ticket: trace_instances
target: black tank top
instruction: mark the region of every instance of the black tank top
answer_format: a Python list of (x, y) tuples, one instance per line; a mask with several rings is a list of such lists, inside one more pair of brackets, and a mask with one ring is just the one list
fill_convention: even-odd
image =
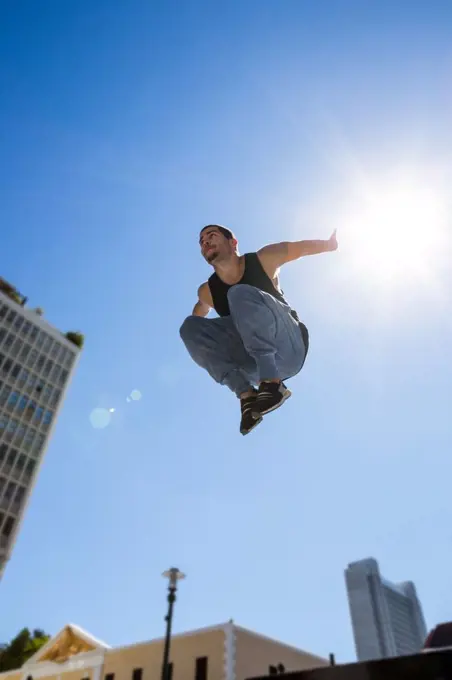
[[(234, 285), (241, 284), (245, 284), (253, 286), (263, 291), (268, 293), (284, 304), (289, 306), (284, 297), (283, 292), (277, 289), (265, 271), (256, 252), (244, 254), (245, 264), (244, 273), (241, 279)], [(223, 282), (215, 272), (209, 279), (208, 282), (215, 310), (219, 316), (223, 317), (231, 315), (227, 296), (229, 289), (233, 286)], [(292, 316), (299, 322), (298, 314), (293, 310), (291, 310)]]

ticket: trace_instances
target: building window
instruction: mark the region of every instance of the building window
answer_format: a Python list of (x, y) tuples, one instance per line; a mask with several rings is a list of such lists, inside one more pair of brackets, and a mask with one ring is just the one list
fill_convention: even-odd
[(22, 369), (22, 370), (19, 377), (19, 383), (23, 383), (26, 384), (28, 380), (29, 374), (29, 373), (26, 369)]
[(195, 680), (207, 680), (208, 668), (208, 656), (200, 657), (196, 658), (195, 673)]
[(61, 394), (61, 390), (58, 389), (54, 389), (52, 394), (50, 402), (50, 406), (51, 406), (55, 407), (57, 404), (59, 400)]
[(35, 461), (29, 459), (26, 465), (26, 467), (24, 481), (26, 484), (29, 483), (32, 477), (35, 467)]
[(26, 491), (24, 487), (18, 487), (14, 500), (13, 507), (12, 505), (13, 512), (19, 513), (20, 509), (25, 496), (25, 491)]
[(26, 454), (21, 453), (18, 458), (16, 465), (17, 475), (18, 478), (20, 478), (22, 473), (25, 468), (25, 466), (27, 459), (25, 455)]
[(26, 451), (30, 451), (37, 431), (31, 428), (29, 429), (28, 429), (24, 438), (23, 447)]
[(53, 367), (53, 362), (51, 359), (47, 359), (45, 363), (45, 366), (42, 372), (42, 375), (45, 377), (49, 377), (50, 374)]
[(10, 394), (11, 392), (11, 388), (10, 388), (6, 385), (4, 385), (0, 393), (0, 406), (4, 406), (7, 402)]
[(33, 455), (37, 456), (41, 453), (45, 440), (45, 436), (42, 434), (38, 433), (36, 437), (33, 442), (31, 450), (32, 454)]
[(66, 355), (65, 358), (64, 365), (66, 368), (70, 368), (73, 364), (75, 360), (76, 354), (73, 352), (69, 351)]
[(113, 673), (109, 673), (105, 675), (105, 680), (115, 680), (115, 674)]
[(43, 408), (38, 406), (35, 410), (34, 418), (33, 419), (34, 421), (39, 423), (41, 420), (44, 410)]
[(19, 400), (18, 407), (18, 411), (23, 411), (26, 407), (28, 402), (28, 398), (24, 396), (21, 396)]
[(36, 408), (37, 405), (35, 401), (31, 400), (30, 400), (27, 406), (26, 414), (27, 420), (31, 420), (34, 417)]
[(21, 368), (20, 364), (16, 363), (13, 368), (11, 372), (11, 377), (15, 380), (18, 376), (20, 372)]
[(43, 404), (47, 405), (50, 399), (52, 392), (52, 388), (50, 385), (46, 384), (44, 387), (43, 392), (41, 398)]
[(4, 348), (8, 350), (9, 349), (10, 349), (14, 341), (14, 336), (10, 333), (8, 333), (4, 343)]
[(12, 354), (17, 358), (23, 346), (23, 341), (20, 339), (18, 338), (17, 337), (12, 350)]
[(12, 411), (16, 405), (19, 399), (19, 393), (12, 391), (9, 396), (8, 399), (7, 405), (10, 411)]
[(10, 536), (14, 526), (15, 522), (14, 518), (10, 516), (8, 516), (5, 522), (2, 530), (2, 534), (7, 538)]
[(34, 341), (38, 335), (39, 330), (38, 327), (33, 325), (31, 328), (30, 337), (30, 341)]
[(68, 372), (67, 370), (63, 370), (60, 375), (59, 378), (58, 382), (62, 387), (67, 381), (68, 376)]
[(26, 428), (23, 424), (19, 423), (19, 425), (17, 429), (16, 434), (14, 441), (14, 445), (19, 446), (20, 446), (22, 442), (26, 432)]
[(23, 317), (18, 316), (15, 321), (14, 326), (16, 332), (19, 332), (22, 325), (24, 321)]
[(53, 368), (50, 378), (51, 381), (55, 384), (57, 384), (60, 374), (62, 370), (60, 366), (56, 365)]
[(2, 369), (4, 375), (6, 376), (9, 372), (13, 364), (13, 362), (12, 360), (8, 358), (4, 363)]
[(46, 334), (44, 341), (43, 346), (42, 350), (46, 353), (50, 352), (49, 351), (53, 341), (51, 337), (47, 335)]
[(6, 318), (6, 322), (9, 323), (13, 323), (14, 320), (16, 316), (16, 312), (12, 310), (11, 310), (7, 316)]
[(142, 669), (143, 668), (135, 668), (132, 673), (132, 680), (142, 680), (142, 674), (143, 676)]
[(53, 359), (57, 359), (61, 349), (61, 345), (57, 342), (55, 342), (52, 347), (50, 354), (50, 355)]
[(38, 373), (41, 372), (44, 366), (46, 359), (44, 358), (46, 357), (41, 354), (40, 354), (36, 363), (35, 368), (35, 369)]
[(32, 373), (30, 373), (27, 382), (27, 387), (31, 390), (35, 387), (37, 379), (37, 377)]
[(38, 353), (36, 349), (32, 349), (28, 358), (27, 362), (27, 366), (30, 368), (33, 366), (38, 356)]
[(6, 500), (11, 501), (16, 491), (17, 487), (17, 485), (13, 482), (9, 482), (7, 486), (5, 491), (4, 496)]
[(15, 434), (18, 426), (18, 421), (14, 419), (13, 419), (9, 421), (4, 437), (5, 441), (10, 442), (11, 442), (14, 437)]
[(10, 471), (13, 467), (16, 459), (17, 454), (17, 450), (15, 449), (10, 449), (10, 450), (7, 457), (6, 464), (9, 467), (8, 474)]
[(28, 335), (29, 332), (31, 327), (31, 323), (27, 321), (26, 321), (22, 327), (21, 332), (22, 335), (24, 336)]
[(6, 403), (8, 399), (11, 392), (11, 388), (9, 388), (6, 384), (2, 389), (0, 393), (0, 406), (4, 406)]

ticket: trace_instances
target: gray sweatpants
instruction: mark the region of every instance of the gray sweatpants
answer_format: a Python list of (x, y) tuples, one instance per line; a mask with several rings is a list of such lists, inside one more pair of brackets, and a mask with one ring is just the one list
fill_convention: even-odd
[(277, 300), (269, 294), (249, 285), (237, 284), (229, 289), (228, 298), (231, 316), (210, 319), (191, 315), (185, 320), (180, 329), (180, 335), (189, 353), (194, 361), (208, 372), (215, 381), (228, 387), (238, 396), (263, 380), (278, 378), (284, 380), (298, 373), (304, 362), (307, 351), (299, 325), (290, 314), (290, 308)]

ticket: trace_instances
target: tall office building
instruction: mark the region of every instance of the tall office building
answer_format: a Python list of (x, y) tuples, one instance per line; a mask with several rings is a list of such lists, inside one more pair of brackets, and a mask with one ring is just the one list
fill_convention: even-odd
[(33, 310), (25, 307), (26, 298), (20, 295), (16, 289), (0, 278), (0, 580), (10, 555), (34, 484), (63, 399), (80, 351), (76, 345), (42, 318), (40, 310)]
[(361, 661), (412, 654), (420, 651), (426, 639), (427, 631), (421, 607), (414, 584), (410, 582), (395, 584), (386, 580), (381, 576), (377, 561), (372, 558), (351, 563), (345, 571), (345, 576), (357, 657)]

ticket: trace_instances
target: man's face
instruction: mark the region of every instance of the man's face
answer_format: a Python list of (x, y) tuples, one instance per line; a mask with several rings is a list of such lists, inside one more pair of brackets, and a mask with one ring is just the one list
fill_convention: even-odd
[(201, 252), (205, 260), (210, 264), (214, 264), (220, 261), (227, 259), (235, 252), (236, 242), (234, 239), (228, 239), (217, 227), (208, 227), (207, 229), (203, 230), (200, 236), (200, 242)]

